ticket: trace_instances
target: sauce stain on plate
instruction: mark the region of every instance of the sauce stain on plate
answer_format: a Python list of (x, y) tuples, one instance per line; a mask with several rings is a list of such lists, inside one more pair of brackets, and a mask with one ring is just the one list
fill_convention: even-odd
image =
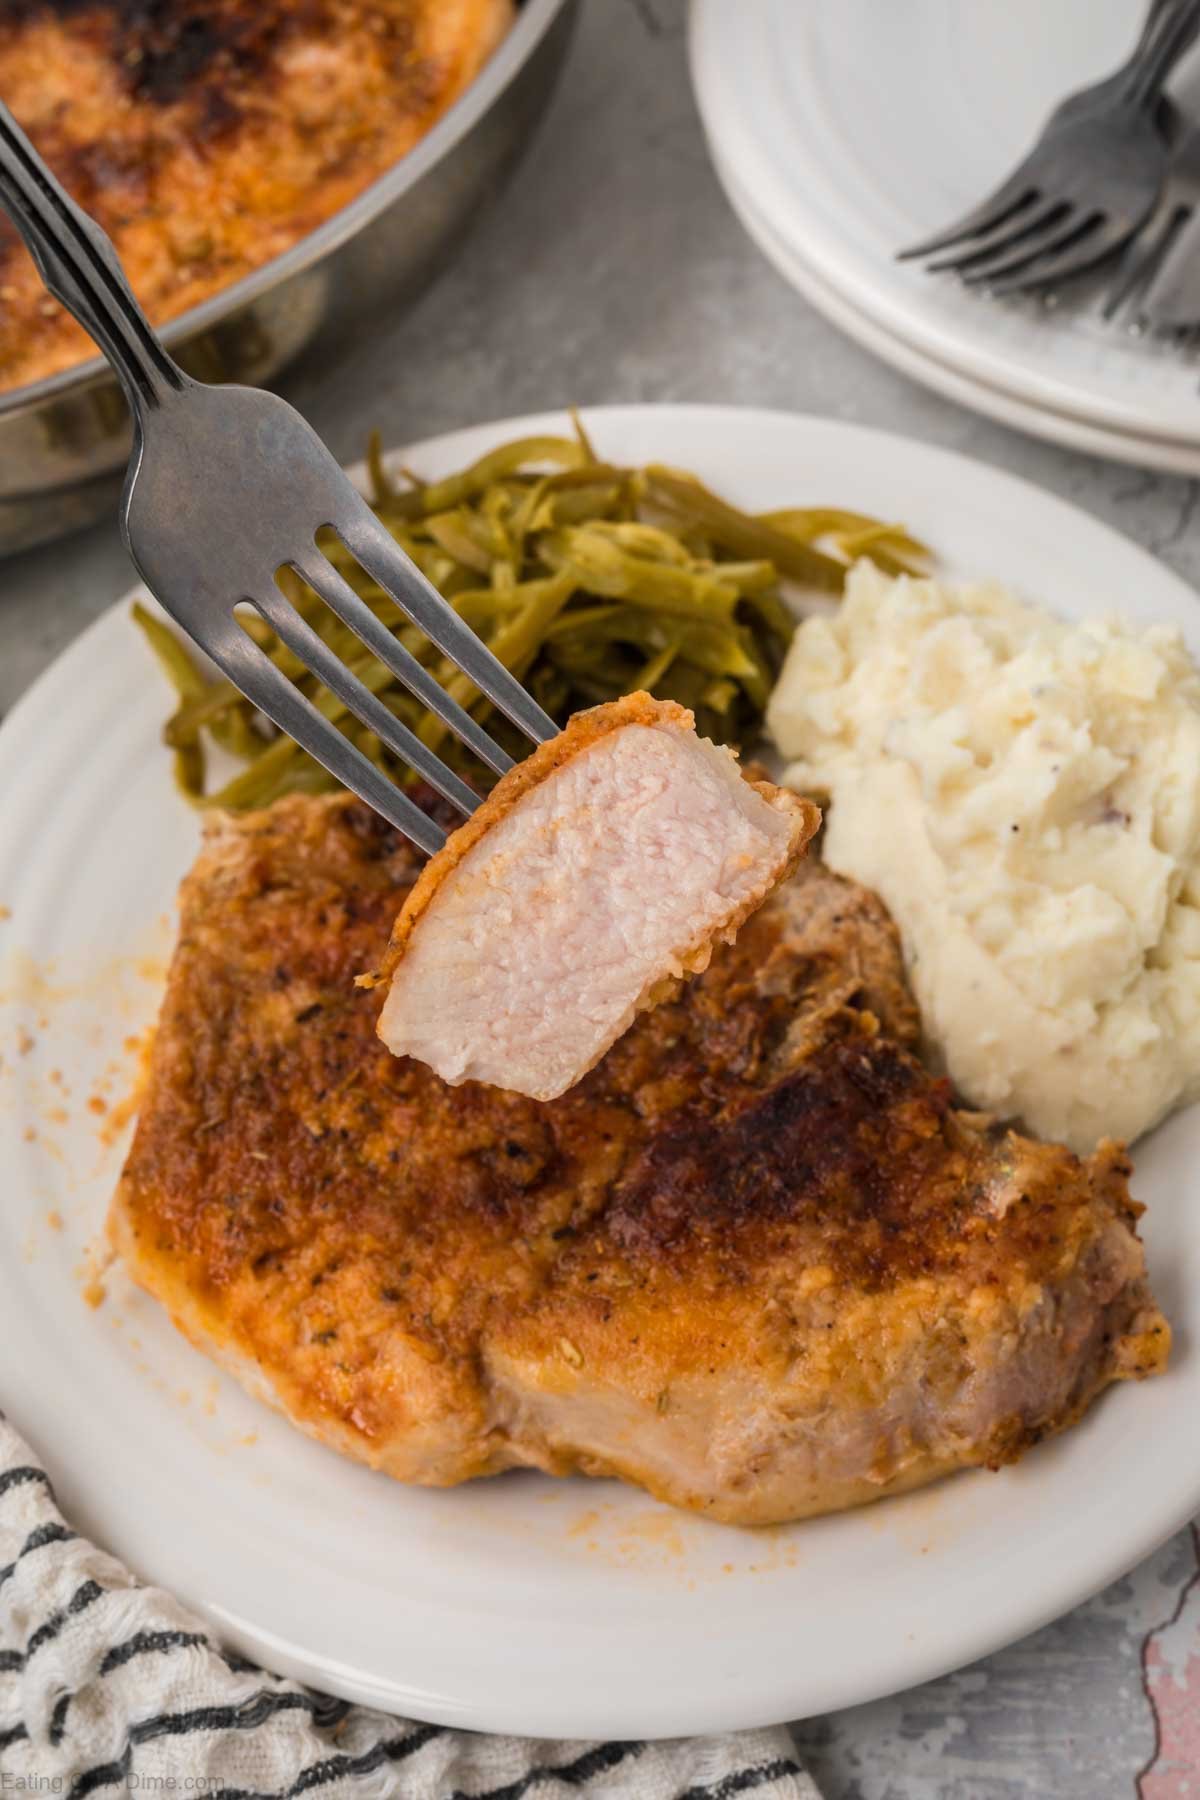
[[(163, 915), (125, 955), (104, 958), (76, 974), (66, 971), (60, 958), (39, 960), (18, 946), (0, 956), (0, 1110), (23, 1113), (28, 1120), (21, 1140), (31, 1147), (26, 1179), (29, 1200), (42, 1207), (53, 1201), (60, 1207), (65, 1195), (64, 1175), (72, 1190), (83, 1190), (90, 1181), (116, 1179), (114, 1153), (135, 1113), (151, 1034), (149, 1024), (165, 983), (171, 921)], [(80, 1152), (85, 1143), (96, 1152), (91, 1167), (80, 1166)], [(96, 1285), (88, 1281), (88, 1297), (95, 1302)], [(86, 1136), (79, 1131), (80, 1117), (88, 1128)]]
[(748, 1528), (724, 1525), (693, 1517), (661, 1504), (631, 1508), (626, 1501), (600, 1501), (565, 1520), (565, 1537), (580, 1544), (587, 1554), (615, 1568), (664, 1572), (685, 1578), (691, 1584), (734, 1574), (762, 1575), (797, 1567), (802, 1559), (797, 1528), (787, 1524)]

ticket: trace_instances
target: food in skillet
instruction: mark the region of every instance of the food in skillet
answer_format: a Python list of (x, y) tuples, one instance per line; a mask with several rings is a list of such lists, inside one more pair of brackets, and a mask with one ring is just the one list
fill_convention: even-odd
[(1123, 1153), (1106, 1143), (1087, 1161), (955, 1107), (948, 1088), (917, 1061), (918, 1017), (903, 975), (897, 935), (879, 900), (808, 858), (676, 997), (640, 1017), (574, 1089), (546, 1104), (472, 1082), (451, 1090), (420, 1062), (392, 1057), (376, 1035), (381, 993), (358, 988), (421, 864), (406, 842), (348, 797), (291, 795), (264, 812), (213, 817), (199, 862), (183, 886), (181, 927), (136, 1136), (111, 1214), (112, 1237), (130, 1270), (195, 1342), (324, 1444), (403, 1480), (443, 1486), (516, 1466), (624, 1477), (677, 1504), (738, 1524), (799, 1518), (910, 1488), (958, 1467), (1009, 1462), (1045, 1435), (1071, 1424), (1109, 1382), (1162, 1369), (1170, 1335), (1147, 1287)]
[(697, 736), (690, 712), (642, 693), (577, 714), (562, 732), (517, 764), (423, 870), (396, 920), (380, 977), (389, 983), (378, 1032), (393, 1054), (418, 1057), (449, 1083), (476, 1080), (548, 1101), (575, 1084), (644, 1009), (658, 1003), (684, 976), (706, 968), (716, 943), (733, 941), (739, 927), (795, 865), (820, 821), (816, 806), (782, 789), (742, 777), (733, 753)]
[[(144, 7), (112, 0), (4, 0), (0, 7), (0, 94), (75, 199), (103, 226), (152, 321), (159, 325), (211, 296), (298, 242), (364, 190), (412, 147), (471, 82), (513, 20), (512, 0), (165, 0)], [(0, 390), (35, 381), (96, 355), (95, 345), (46, 292), (6, 219), (0, 222)]]

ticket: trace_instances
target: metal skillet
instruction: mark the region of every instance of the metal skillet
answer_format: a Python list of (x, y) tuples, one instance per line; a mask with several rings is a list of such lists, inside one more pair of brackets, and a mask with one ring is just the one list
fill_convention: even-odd
[[(418, 144), (354, 200), (286, 252), (162, 327), (161, 338), (184, 369), (200, 380), (268, 385), (303, 356), (335, 353), (347, 333), (413, 293), (444, 258), (475, 212), (498, 188), (549, 101), (567, 44), (579, 0), (523, 0), (516, 23), (469, 88)], [(128, 414), (115, 378), (102, 358), (96, 357), (43, 380), (0, 394), (0, 556), (52, 539), (113, 512), (132, 443)]]

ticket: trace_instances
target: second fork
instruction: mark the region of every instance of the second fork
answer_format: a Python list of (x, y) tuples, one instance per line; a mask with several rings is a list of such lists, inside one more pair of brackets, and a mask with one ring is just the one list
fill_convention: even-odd
[(1170, 151), (1156, 113), (1167, 77), (1200, 32), (1200, 0), (1154, 0), (1133, 55), (1113, 75), (1068, 97), (1056, 108), (1030, 152), (992, 194), (953, 225), (900, 253), (903, 259), (929, 259), (930, 271), (953, 270), (968, 284), (1003, 293), (1060, 283), (1095, 266), (1125, 244), (1154, 212), (1167, 174)]

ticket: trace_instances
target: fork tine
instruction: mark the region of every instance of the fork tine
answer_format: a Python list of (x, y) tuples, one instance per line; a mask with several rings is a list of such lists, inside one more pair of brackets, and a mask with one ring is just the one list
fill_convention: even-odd
[(1000, 295), (1046, 287), (1068, 280), (1092, 268), (1120, 247), (1133, 233), (1137, 227), (1110, 221), (1106, 226), (1097, 214), (1093, 216), (1101, 226), (1099, 230), (1089, 230), (1072, 239), (1061, 255), (1045, 263), (1039, 261), (1027, 270), (991, 284), (991, 292)]
[(324, 556), (314, 550), (313, 555), (294, 559), (291, 566), (315, 590), (323, 601), (427, 708), (434, 713), (492, 770), (501, 775), (513, 766), (513, 760), (451, 696), (378, 618)]
[(987, 198), (955, 222), (934, 235), (897, 253), (897, 260), (921, 259), (1001, 225), (1037, 199), (1037, 187), (1026, 175), (1028, 159)]
[(535, 745), (556, 736), (559, 728), (465, 623), (452, 610), (361, 500), (338, 518), (328, 521), (363, 567), (380, 583), (407, 615)]
[(967, 286), (990, 286), (992, 282), (1020, 272), (1047, 255), (1054, 254), (1082, 240), (1101, 223), (1095, 215), (1081, 220), (1076, 210), (1068, 208), (1056, 212), (1056, 216), (1039, 232), (1031, 234), (1028, 239), (1011, 245), (1011, 254), (1002, 251), (973, 267), (962, 276)]
[(1131, 245), (1120, 265), (1103, 303), (1100, 315), (1107, 321), (1111, 321), (1131, 297), (1145, 285), (1161, 263), (1186, 214), (1173, 206), (1157, 224), (1148, 228), (1141, 239)]
[(206, 630), (204, 648), (233, 684), (264, 714), (311, 755), (340, 783), (351, 790), (431, 856), (447, 841), (441, 828), (352, 745), (289, 680), (238, 625), (231, 614), (219, 625)]
[(1070, 210), (1068, 203), (1058, 201), (1024, 210), (979, 240), (974, 241), (951, 256), (939, 258), (928, 263), (929, 272), (955, 271), (962, 272), (973, 270), (976, 265), (1000, 255), (1034, 237), (1044, 236), (1046, 229), (1060, 225)]
[(405, 761), (465, 816), (470, 816), (479, 803), (479, 796), (443, 763), (325, 644), (277, 588), (254, 598), (253, 604), (278, 636), (331, 691), (398, 756)]

